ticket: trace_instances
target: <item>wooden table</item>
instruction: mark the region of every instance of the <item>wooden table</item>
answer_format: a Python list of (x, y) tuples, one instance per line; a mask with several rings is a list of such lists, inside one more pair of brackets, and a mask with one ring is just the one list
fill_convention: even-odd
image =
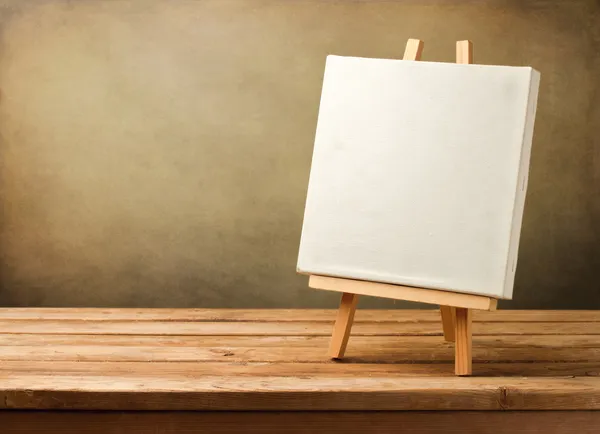
[(474, 378), (454, 377), (453, 348), (443, 340), (438, 310), (358, 311), (344, 362), (331, 362), (326, 356), (335, 310), (69, 309), (0, 309), (0, 408), (0, 432), (101, 433), (345, 432), (492, 433), (596, 433), (600, 431), (600, 406), (600, 311), (520, 311), (474, 312)]

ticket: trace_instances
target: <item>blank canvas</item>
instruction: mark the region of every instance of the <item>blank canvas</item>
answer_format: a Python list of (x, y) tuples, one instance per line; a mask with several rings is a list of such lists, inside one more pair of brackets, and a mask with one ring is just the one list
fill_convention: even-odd
[(328, 56), (326, 64), (298, 261), (298, 272), (485, 295), (500, 298), (511, 298), (512, 294), (527, 181), (540, 73), (528, 67), (492, 66)]

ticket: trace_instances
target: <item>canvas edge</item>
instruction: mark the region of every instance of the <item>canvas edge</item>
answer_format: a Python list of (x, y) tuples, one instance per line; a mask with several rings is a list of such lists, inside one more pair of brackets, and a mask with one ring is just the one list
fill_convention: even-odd
[(541, 74), (533, 68), (527, 67), (529, 71), (529, 91), (525, 109), (525, 120), (519, 168), (518, 180), (516, 188), (509, 245), (509, 252), (506, 265), (503, 293), (500, 297), (510, 300), (513, 296), (516, 271), (518, 264), (518, 255), (522, 226), (522, 222), (525, 209), (525, 202), (527, 193), (534, 129)]
[(300, 237), (298, 249), (298, 254), (296, 264), (296, 272), (298, 273), (311, 274), (307, 271), (301, 271), (299, 270), (307, 268), (302, 264), (306, 262), (305, 243), (305, 232), (307, 212), (308, 208), (311, 188), (311, 182), (313, 175), (313, 170), (316, 156), (315, 149), (319, 125), (319, 121), (321, 113), (321, 108), (328, 67), (330, 68), (334, 57), (340, 57), (330, 54), (325, 57), (325, 63), (323, 69), (321, 88), (321, 93), (319, 99), (319, 105), (317, 113), (317, 121), (314, 129), (311, 162), (309, 170), (304, 206)]

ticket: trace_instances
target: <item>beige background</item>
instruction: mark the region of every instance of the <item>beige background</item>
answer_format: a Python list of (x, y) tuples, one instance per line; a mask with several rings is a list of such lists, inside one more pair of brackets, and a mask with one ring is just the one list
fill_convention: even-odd
[[(325, 56), (329, 53), (360, 56), (401, 57), (407, 37), (425, 39), (424, 60), (454, 61), (454, 41), (468, 38), (475, 42), (475, 62), (486, 64), (531, 65), (542, 73), (533, 155), (514, 301), (503, 306), (539, 308), (600, 308), (600, 3), (593, 1), (484, 1), (478, 2), (424, 1), (228, 0), (184, 1), (1, 1), (0, 101), (0, 159), (2, 216), (0, 230), (0, 306), (142, 306), (291, 307), (335, 306), (337, 295), (307, 289), (305, 277), (294, 274)], [(384, 300), (365, 299), (363, 306), (408, 306)]]

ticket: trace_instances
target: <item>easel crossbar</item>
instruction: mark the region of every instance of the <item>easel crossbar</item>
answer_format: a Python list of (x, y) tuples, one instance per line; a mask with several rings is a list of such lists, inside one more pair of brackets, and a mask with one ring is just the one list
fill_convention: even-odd
[(310, 275), (308, 286), (315, 289), (325, 290), (362, 295), (382, 297), (386, 298), (439, 305), (493, 311), (497, 308), (497, 299), (483, 296), (446, 291), (405, 286), (367, 281), (331, 277), (316, 275)]

